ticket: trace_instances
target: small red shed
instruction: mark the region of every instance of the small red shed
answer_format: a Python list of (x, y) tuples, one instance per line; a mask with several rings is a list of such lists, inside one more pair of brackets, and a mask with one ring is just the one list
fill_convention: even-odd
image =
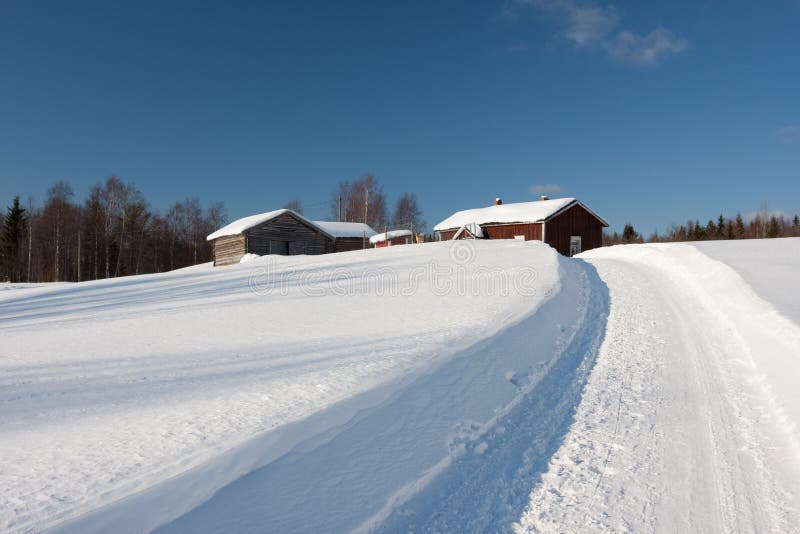
[(411, 243), (413, 236), (411, 230), (394, 230), (376, 234), (370, 238), (370, 243), (376, 248), (381, 248), (389, 246), (407, 244)]

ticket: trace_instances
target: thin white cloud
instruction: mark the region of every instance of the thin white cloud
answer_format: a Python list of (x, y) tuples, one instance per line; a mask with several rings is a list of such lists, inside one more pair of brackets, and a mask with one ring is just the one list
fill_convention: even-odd
[[(619, 24), (619, 17), (614, 7), (584, 6), (579, 6), (570, 1), (560, 1), (555, 8), (560, 11), (567, 21), (567, 26), (562, 32), (562, 36), (573, 43), (578, 47), (588, 46), (597, 42), (603, 42), (607, 37)], [(549, 10), (555, 7), (548, 7)]]
[(688, 48), (688, 43), (685, 39), (675, 36), (670, 30), (663, 28), (657, 28), (646, 35), (640, 36), (628, 31), (622, 31), (617, 34), (614, 40), (603, 42), (603, 46), (609, 55), (618, 61), (643, 65), (653, 65), (666, 56), (683, 52)]
[(800, 143), (800, 125), (788, 125), (783, 127), (776, 130), (776, 134), (780, 140), (786, 143)]
[(547, 194), (555, 194), (559, 193), (564, 192), (564, 188), (557, 184), (535, 184), (528, 187), (530, 192), (536, 195)]
[(559, 36), (577, 48), (596, 49), (602, 50), (612, 59), (619, 62), (644, 66), (651, 66), (668, 56), (680, 53), (686, 50), (689, 45), (687, 40), (678, 36), (669, 29), (659, 27), (645, 34), (638, 34), (626, 29), (620, 29), (620, 17), (614, 6), (604, 6), (587, 3), (581, 3), (576, 0), (507, 0), (503, 9), (504, 16), (512, 17), (519, 8), (533, 8), (558, 21), (564, 28), (559, 32)]

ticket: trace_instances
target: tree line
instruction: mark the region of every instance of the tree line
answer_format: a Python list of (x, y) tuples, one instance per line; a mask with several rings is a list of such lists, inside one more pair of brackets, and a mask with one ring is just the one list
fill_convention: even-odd
[(140, 191), (132, 184), (112, 175), (103, 182), (92, 187), (83, 202), (75, 202), (73, 188), (61, 180), (48, 189), (44, 204), (38, 207), (31, 200), (24, 207), (17, 195), (6, 211), (0, 235), (0, 280), (18, 282), (82, 281), (167, 271), (211, 260), (212, 251), (205, 237), (226, 222), (225, 204), (217, 201), (203, 208), (197, 198), (187, 198), (171, 205), (165, 213), (152, 210)]
[[(372, 174), (367, 174), (353, 181), (341, 181), (331, 195), (329, 220), (347, 222), (362, 222), (379, 232), (385, 229), (410, 229), (418, 233), (425, 229), (426, 223), (422, 218), (422, 212), (419, 207), (416, 195), (409, 192), (403, 193), (397, 198), (391, 211), (389, 207), (389, 202), (377, 178)], [(303, 214), (303, 207), (299, 200), (295, 199), (287, 203), (284, 207)]]
[(683, 225), (672, 225), (663, 233), (655, 232), (646, 238), (637, 232), (631, 224), (626, 224), (622, 232), (604, 233), (604, 245), (651, 242), (672, 242), (714, 240), (748, 239), (790, 237), (800, 237), (800, 216), (788, 217), (770, 214), (767, 210), (763, 210), (752, 217), (746, 222), (740, 213), (733, 217), (726, 217), (721, 214), (716, 219), (709, 219), (705, 225), (698, 220), (690, 221)]
[[(24, 206), (17, 195), (0, 220), (0, 281), (24, 282), (83, 281), (168, 271), (213, 260), (213, 250), (205, 237), (228, 222), (223, 202), (213, 202), (204, 208), (198, 199), (193, 197), (174, 203), (163, 213), (152, 209), (140, 191), (132, 184), (112, 175), (103, 182), (93, 186), (83, 201), (76, 201), (71, 185), (61, 180), (49, 188), (43, 205), (39, 206), (30, 201)], [(376, 230), (405, 228), (421, 232), (425, 226), (415, 193), (404, 193), (398, 197), (391, 212), (383, 188), (374, 175), (368, 174), (358, 179), (341, 181), (332, 193), (330, 221), (365, 222)], [(292, 200), (284, 206), (302, 214), (303, 207), (299, 200)]]

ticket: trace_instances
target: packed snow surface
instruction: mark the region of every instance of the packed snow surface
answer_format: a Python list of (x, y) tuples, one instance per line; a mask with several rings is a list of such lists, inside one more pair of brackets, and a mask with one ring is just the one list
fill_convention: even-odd
[(723, 244), (630, 245), (590, 251), (575, 259), (563, 258), (542, 243), (511, 241), (449, 242), (317, 256), (261, 257), (240, 265), (214, 269), (209, 264), (164, 274), (0, 292), (0, 531), (135, 532), (369, 532), (544, 532), (625, 531), (790, 532), (799, 530), (800, 460), (800, 394), (794, 384), (800, 371), (800, 326), (787, 316), (787, 299), (777, 287), (800, 270), (800, 257), (790, 253), (800, 240), (739, 241), (720, 253)]
[[(609, 287), (611, 307), (605, 340), (570, 429), (539, 484), (533, 489), (527, 509), (515, 527), (518, 532), (600, 531), (615, 532), (800, 532), (798, 497), (800, 489), (798, 430), (800, 395), (796, 382), (800, 366), (800, 329), (757, 295), (732, 268), (701, 253), (702, 247), (680, 244), (619, 246), (583, 253)], [(737, 241), (735, 260), (753, 254), (752, 247), (759, 248), (764, 266), (770, 264), (770, 254), (781, 264), (785, 245), (776, 240), (769, 242)], [(772, 268), (760, 273), (750, 272), (758, 283), (768, 285)], [(800, 256), (793, 259), (795, 273), (800, 271)]]

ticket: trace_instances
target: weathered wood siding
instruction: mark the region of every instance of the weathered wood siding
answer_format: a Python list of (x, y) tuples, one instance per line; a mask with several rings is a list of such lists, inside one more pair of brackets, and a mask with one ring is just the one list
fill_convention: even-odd
[(482, 227), (485, 237), (491, 239), (513, 239), (520, 234), (525, 237), (525, 240), (542, 240), (541, 223), (520, 223), (518, 224), (488, 225)]
[(226, 236), (218, 238), (213, 241), (214, 266), (220, 266), (238, 263), (246, 251), (246, 240), (244, 235), (236, 235), (232, 236)]
[(328, 253), (333, 251), (333, 240), (325, 234), (289, 213), (285, 213), (262, 224), (248, 229), (244, 233), (247, 239), (247, 252), (262, 255), (274, 254), (285, 255), (292, 255), (305, 254), (312, 255)]
[(545, 241), (563, 255), (568, 256), (570, 252), (570, 236), (580, 236), (582, 251), (588, 250), (602, 246), (602, 235), (603, 225), (598, 219), (580, 205), (576, 204), (570, 208), (547, 221), (545, 231)]
[(357, 237), (348, 237), (344, 238), (340, 237), (335, 239), (334, 246), (334, 252), (343, 252), (357, 250), (361, 250), (370, 247), (369, 238)]
[[(517, 224), (503, 224), (482, 226), (484, 238), (491, 239), (513, 239), (519, 235), (524, 235), (526, 240), (541, 240), (541, 223), (519, 223)], [(444, 241), (453, 239), (453, 236), (457, 233), (458, 229), (453, 229), (440, 232), (441, 240)], [(466, 232), (462, 232), (458, 239), (467, 239), (472, 237)]]

